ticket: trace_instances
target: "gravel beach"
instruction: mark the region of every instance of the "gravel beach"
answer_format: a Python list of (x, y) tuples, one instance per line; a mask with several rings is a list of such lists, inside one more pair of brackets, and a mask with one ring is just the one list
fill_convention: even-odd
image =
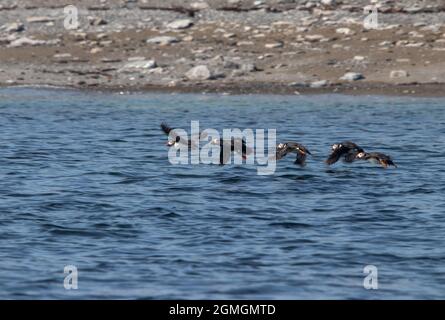
[[(117, 0), (97, 1), (83, 0), (74, 2), (77, 12), (77, 28), (64, 9), (73, 2), (62, 0), (55, 1), (7, 0), (0, 3), (0, 86), (47, 85), (99, 90), (243, 93), (282, 93), (289, 94), (333, 92), (359, 94), (369, 93), (438, 96), (445, 96), (445, 1), (400, 1), (380, 0), (262, 1), (211, 0), (203, 1), (155, 1)], [(377, 10), (378, 24), (372, 28), (365, 28), (364, 21), (373, 8)]]

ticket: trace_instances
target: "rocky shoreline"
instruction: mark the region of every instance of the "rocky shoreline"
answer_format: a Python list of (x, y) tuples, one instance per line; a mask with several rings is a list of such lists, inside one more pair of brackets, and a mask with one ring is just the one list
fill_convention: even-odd
[[(7, 1), (0, 3), (0, 86), (49, 85), (96, 90), (243, 93), (301, 94), (308, 93), (385, 94), (431, 96), (445, 96), (445, 4), (441, 0), (425, 1), (415, 0), (409, 1), (373, 0), (369, 1), (299, 0), (241, 1), (235, 0), (179, 1), (175, 0), (153, 1), (119, 0), (95, 1), (87, 0), (77, 1), (78, 25), (76, 29), (67, 28), (67, 13), (63, 11), (70, 1)], [(377, 7), (379, 25), (374, 29), (366, 29), (363, 24), (366, 15), (363, 8)]]

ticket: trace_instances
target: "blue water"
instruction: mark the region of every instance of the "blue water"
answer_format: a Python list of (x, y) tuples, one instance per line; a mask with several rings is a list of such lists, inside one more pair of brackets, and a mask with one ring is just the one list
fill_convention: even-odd
[[(121, 298), (140, 299), (239, 299), (394, 299), (445, 298), (445, 99), (330, 95), (308, 96), (239, 96), (95, 93), (22, 88), (0, 89), (0, 299), (51, 299)], [(163, 120), (174, 126), (189, 129), (191, 120), (199, 120), (202, 128), (277, 128), (279, 141), (294, 140), (305, 144), (313, 154), (305, 168), (296, 167), (290, 157), (280, 160), (275, 175), (259, 177), (254, 166), (170, 165), (167, 156), (166, 138), (158, 127)], [(390, 154), (398, 165), (397, 169), (384, 169), (365, 162), (350, 164), (338, 163), (329, 168), (323, 163), (332, 144), (347, 139), (355, 141), (366, 149)], [(363, 286), (365, 265), (375, 265), (378, 269), (378, 290), (366, 290)], [(78, 290), (66, 290), (63, 286), (65, 265), (75, 265), (78, 270)]]

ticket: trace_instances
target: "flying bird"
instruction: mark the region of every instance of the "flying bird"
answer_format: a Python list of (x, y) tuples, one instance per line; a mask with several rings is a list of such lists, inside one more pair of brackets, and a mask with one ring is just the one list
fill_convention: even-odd
[(356, 158), (357, 154), (364, 151), (361, 147), (354, 143), (350, 141), (345, 141), (345, 142), (334, 144), (331, 146), (332, 151), (331, 153), (325, 162), (327, 163), (325, 164), (331, 165), (335, 163), (341, 158), (343, 158), (344, 162), (348, 163), (352, 162), (357, 159)]
[(307, 156), (307, 154), (311, 155), (310, 151), (304, 146), (298, 143), (294, 142), (287, 142), (283, 143), (279, 143), (276, 148), (276, 152), (275, 157), (276, 160), (279, 160), (286, 156), (287, 154), (291, 153), (295, 153), (297, 154), (296, 159), (294, 163), (303, 167), (307, 163), (305, 163)]
[(397, 166), (393, 161), (391, 157), (385, 154), (377, 152), (371, 152), (369, 153), (365, 152), (361, 152), (356, 155), (357, 159), (369, 161), (370, 162), (379, 164), (386, 169), (390, 166), (393, 166), (397, 168)]

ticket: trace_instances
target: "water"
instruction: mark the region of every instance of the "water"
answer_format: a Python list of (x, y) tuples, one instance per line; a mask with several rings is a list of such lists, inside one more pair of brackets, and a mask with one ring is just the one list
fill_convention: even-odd
[[(327, 95), (313, 96), (243, 96), (88, 93), (72, 91), (33, 89), (0, 89), (0, 298), (63, 298), (210, 299), (320, 299), (445, 298), (445, 169), (444, 165), (445, 99)], [(283, 158), (273, 176), (258, 176), (254, 166), (218, 165), (173, 166), (168, 162), (166, 141), (158, 126), (164, 120), (177, 127), (190, 128), (190, 120), (199, 120), (202, 128), (278, 128), (279, 141), (295, 140), (305, 144), (314, 155), (304, 169), (294, 166), (292, 158)], [(331, 144), (350, 138), (367, 149), (391, 154), (400, 168), (386, 170), (364, 162), (350, 165), (338, 163), (328, 169), (323, 163)], [(363, 267), (374, 264), (378, 269), (378, 290), (363, 289)], [(78, 269), (78, 290), (64, 290), (65, 265), (75, 265)]]

